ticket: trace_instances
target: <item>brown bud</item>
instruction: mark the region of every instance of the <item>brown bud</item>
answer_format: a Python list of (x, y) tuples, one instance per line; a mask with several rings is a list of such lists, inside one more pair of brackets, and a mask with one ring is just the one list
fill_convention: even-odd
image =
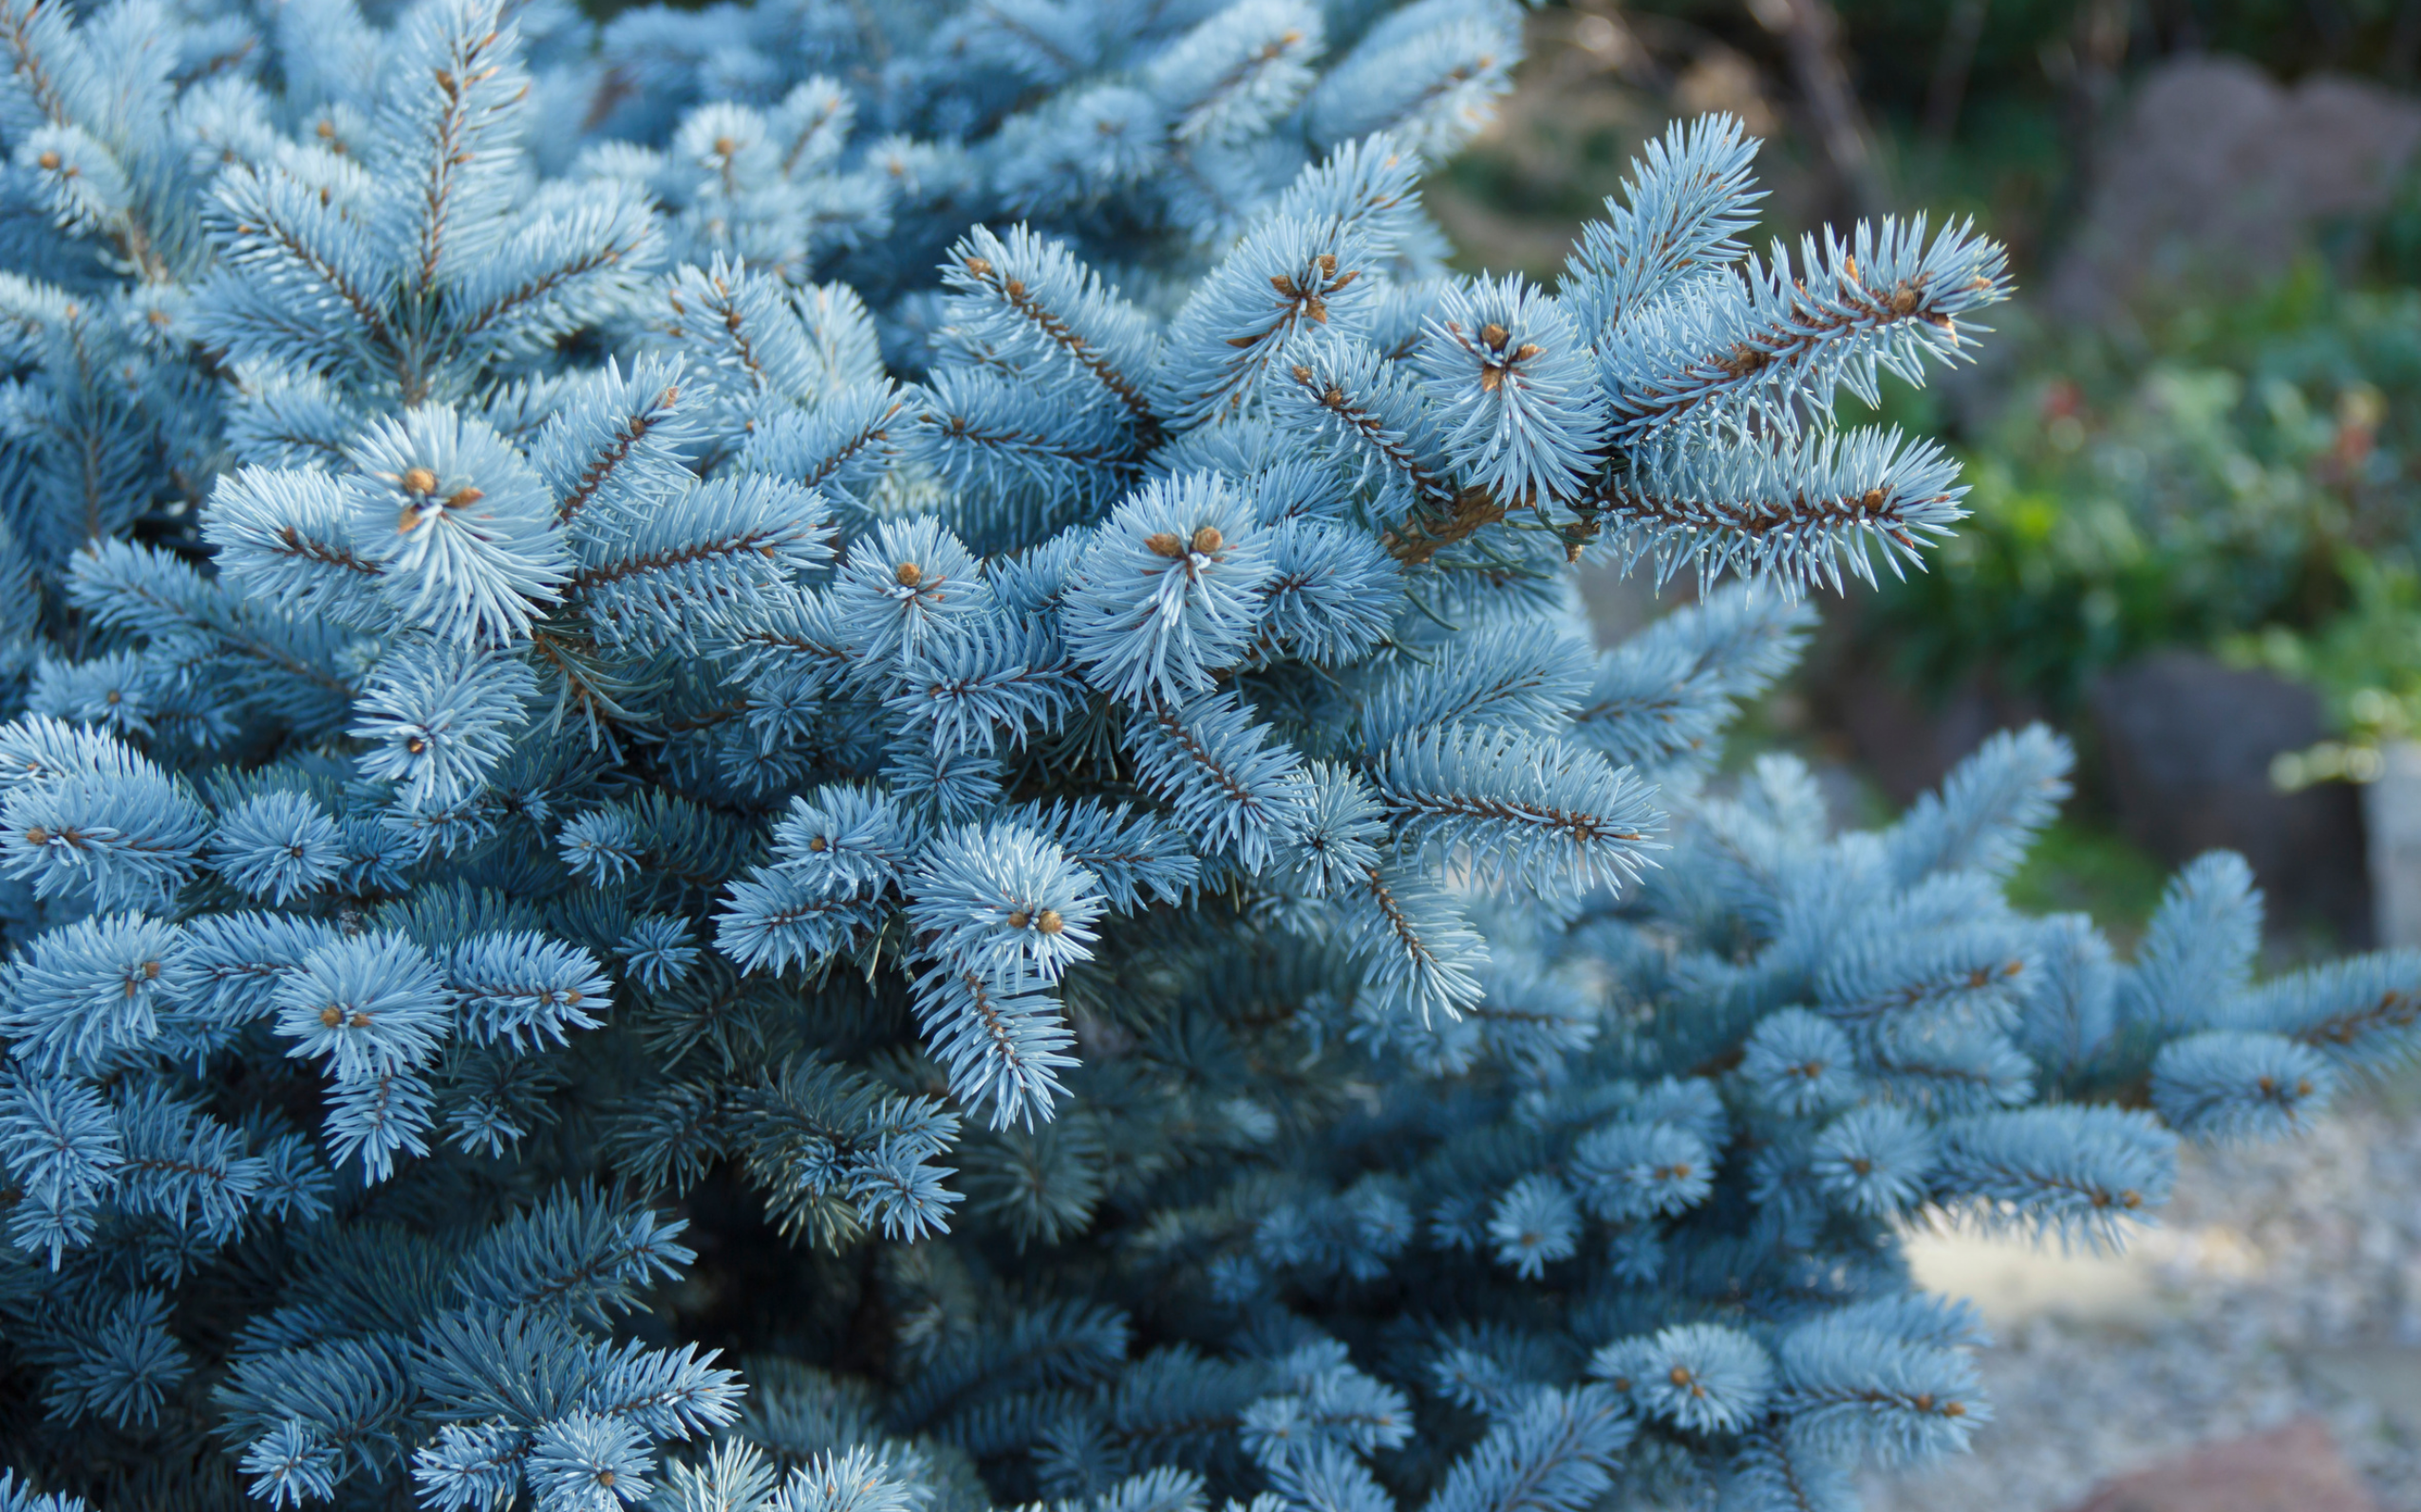
[(1963, 1403), (1955, 1400), (1944, 1404), (1942, 1409), (1943, 1415), (1952, 1418), (1963, 1417), (1967, 1410)]
[(433, 471), (425, 467), (416, 466), (405, 470), (399, 482), (404, 491), (414, 495), (425, 495), (434, 492), (439, 482)]
[(371, 1016), (365, 1011), (357, 1010), (352, 1013), (347, 1022), (349, 1027), (357, 1029), (367, 1028), (371, 1022)]
[(964, 265), (971, 274), (979, 278), (988, 275), (992, 270), (992, 265), (985, 258), (974, 256), (964, 258)]
[(1511, 360), (1515, 362), (1525, 362), (1540, 354), (1544, 347), (1534, 342), (1521, 345), (1513, 353)]
[(738, 143), (729, 136), (720, 136), (712, 141), (712, 150), (718, 157), (728, 158), (736, 152)]
[(1863, 508), (1870, 512), (1880, 510), (1885, 502), (1885, 495), (1883, 490), (1878, 487), (1869, 489), (1863, 496), (1861, 501)]
[(1510, 333), (1502, 325), (1492, 322), (1482, 327), (1478, 334), (1481, 342), (1492, 349), (1501, 349), (1509, 338)]
[(1042, 932), (1047, 935), (1057, 935), (1062, 932), (1064, 925), (1060, 915), (1055, 910), (1046, 907), (1040, 912), (1035, 921), (1035, 926)]
[(335, 128), (331, 121), (324, 119), (315, 123), (314, 129), (315, 135), (323, 140), (331, 140), (335, 135)]
[(447, 509), (465, 508), (481, 500), (484, 496), (483, 491), (475, 487), (466, 487), (448, 496), (444, 502)]
[(25, 832), (28, 843), (37, 846), (47, 845), (52, 837), (51, 832), (45, 828), (38, 826), (28, 829)]
[(122, 692), (117, 689), (111, 689), (104, 696), (106, 703), (113, 706), (119, 704), (122, 700)]
[(904, 562), (897, 565), (894, 574), (895, 581), (901, 586), (912, 588), (920, 588), (923, 581), (923, 573), (921, 568), (913, 562)]
[(563, 996), (563, 1000), (567, 1005), (577, 1006), (583, 999), (583, 995), (576, 989), (567, 989)]
[(39, 166), (46, 171), (55, 171), (61, 166), (62, 159), (55, 150), (45, 150), (36, 157)]
[(143, 963), (142, 974), (146, 980), (156, 980), (161, 973), (161, 963), (158, 961), (148, 961)]
[(1004, 284), (1004, 289), (1011, 298), (1022, 298), (1025, 292), (1025, 287), (1021, 279), (1009, 278)]
[(1931, 1392), (1920, 1392), (1913, 1399), (1913, 1405), (1921, 1411), (1931, 1411), (1934, 1404), (1934, 1398)]
[(1029, 914), (1023, 909), (1013, 910), (1007, 917), (1006, 922), (1011, 928), (1023, 929), (1028, 926), (1030, 920)]
[(1307, 365), (1296, 364), (1291, 367), (1291, 375), (1300, 383), (1307, 383), (1312, 380), (1313, 374), (1311, 369)]
[(610, 1467), (601, 1469), (596, 1473), (595, 1480), (600, 1486), (609, 1489), (612, 1488), (616, 1480), (615, 1472)]
[(1185, 544), (1174, 533), (1167, 532), (1156, 532), (1146, 537), (1145, 543), (1150, 550), (1161, 556), (1173, 559), (1185, 555)]
[(1206, 525), (1199, 528), (1194, 533), (1192, 540), (1192, 549), (1195, 553), (1208, 554), (1219, 551), (1225, 544), (1222, 532), (1214, 526)]
[(1337, 270), (1337, 258), (1331, 253), (1321, 253), (1316, 260), (1323, 277), (1333, 277)]
[(1692, 1374), (1685, 1367), (1677, 1365), (1671, 1371), (1668, 1377), (1674, 1386), (1690, 1386), (1694, 1380)]
[(332, 1004), (323, 1008), (319, 1018), (324, 1027), (332, 1028), (338, 1027), (342, 1024), (344, 1016), (340, 1008)]
[(826, 851), (830, 849), (830, 845), (826, 838), (821, 836), (813, 836), (808, 842), (806, 848), (811, 853), (821, 853)]
[(1904, 282), (1895, 289), (1890, 302), (1890, 308), (1894, 313), (1905, 315), (1914, 310), (1919, 301), (1919, 295), (1913, 288)]
[(416, 736), (407, 737), (405, 743), (407, 753), (416, 756), (425, 753), (428, 747), (428, 743), (422, 737)]

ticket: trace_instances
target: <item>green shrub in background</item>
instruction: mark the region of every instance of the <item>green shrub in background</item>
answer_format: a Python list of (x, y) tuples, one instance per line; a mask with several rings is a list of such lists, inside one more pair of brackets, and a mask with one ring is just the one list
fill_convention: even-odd
[(2350, 612), (2375, 617), (2412, 573), (2421, 492), (2421, 292), (2349, 290), (2309, 269), (2263, 299), (2187, 310), (2131, 349), (2108, 337), (2034, 338), (2030, 357), (1969, 440), (1972, 518), (1926, 572), (1887, 588), (1876, 601), (1873, 626), (1896, 648), (1901, 672), (1935, 689), (1979, 675), (2001, 688), (2071, 708), (2099, 670), (2165, 645), (2221, 648), (2330, 687), (2353, 677), (2337, 704), (2347, 713), (2363, 673), (2328, 671), (2329, 647), (2374, 642), (2392, 631), (2333, 629)]
[(2305, 751), (2283, 754), (2273, 764), (2273, 780), (2290, 790), (2327, 780), (2373, 781), (2386, 771), (2381, 745), (2421, 736), (2421, 574), (2410, 560), (2378, 560), (2359, 552), (2347, 552), (2340, 565), (2355, 596), (2352, 604), (2314, 631), (2302, 632), (2276, 624), (2223, 643), (2222, 654), (2236, 664), (2261, 667), (2310, 684), (2323, 694), (2331, 725), (2338, 737)]

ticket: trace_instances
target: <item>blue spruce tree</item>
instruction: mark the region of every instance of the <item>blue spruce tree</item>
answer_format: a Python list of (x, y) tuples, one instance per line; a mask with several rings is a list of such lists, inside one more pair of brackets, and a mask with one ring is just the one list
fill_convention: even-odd
[[(2254, 982), (2260, 900), (2233, 857), (2189, 867), (2128, 963), (2080, 917), (2021, 917), (1999, 887), (2064, 791), (2068, 751), (2041, 730), (1996, 739), (1887, 831), (1832, 833), (1808, 772), (1782, 756), (1712, 785), (1721, 728), (1798, 650), (1807, 588), (1908, 568), (1961, 514), (1955, 467), (1930, 443), (1833, 423), (1833, 397), (1963, 356), (2004, 285), (2000, 252), (1964, 228), (1889, 222), (1751, 257), (1751, 142), (1718, 119), (1657, 142), (1554, 288), (1451, 274), (1417, 184), (1481, 123), (1519, 51), (1511, 0), (788, 1), (583, 21), (557, 0), (425, 0), (389, 16), (340, 0), (0, 0), (0, 1512), (298, 1507), (705, 1512), (1573, 1512), (1697, 1496), (1739, 1512), (1849, 1507), (1854, 1468), (1955, 1452), (1982, 1420), (1969, 1310), (1911, 1290), (1895, 1235), (1921, 1213), (2104, 1245), (2160, 1206), (2179, 1140), (2291, 1132), (2350, 1074), (2412, 1050), (2421, 960), (2375, 957)], [(1731, 582), (1602, 655), (1582, 623), (1572, 562)]]

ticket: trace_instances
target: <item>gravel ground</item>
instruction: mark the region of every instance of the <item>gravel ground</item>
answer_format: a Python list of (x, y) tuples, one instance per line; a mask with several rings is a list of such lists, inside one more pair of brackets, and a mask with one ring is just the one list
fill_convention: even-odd
[(2189, 1151), (2164, 1223), (2140, 1236), (2129, 1253), (2151, 1299), (2097, 1320), (2047, 1314), (1995, 1318), (1998, 1342), (1980, 1358), (1996, 1418), (1976, 1435), (1974, 1454), (1867, 1486), (1869, 1512), (1932, 1512), (1948, 1507), (1994, 1508), (1996, 1512), (2058, 1512), (2108, 1477), (2205, 1442), (2244, 1436), (2306, 1411), (2323, 1417), (2387, 1512), (2421, 1512), (2421, 1101), (2379, 1097), (2333, 1117), (2300, 1140), (2222, 1151)]

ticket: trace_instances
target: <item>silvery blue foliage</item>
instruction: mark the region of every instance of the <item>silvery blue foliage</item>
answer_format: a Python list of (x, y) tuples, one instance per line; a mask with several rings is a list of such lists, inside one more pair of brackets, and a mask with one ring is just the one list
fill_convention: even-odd
[[(1722, 726), (1796, 656), (1807, 586), (1908, 567), (1960, 514), (1956, 470), (1930, 443), (1834, 424), (1832, 396), (1965, 355), (2002, 258), (1968, 231), (1889, 223), (1749, 258), (1751, 143), (1722, 120), (1660, 140), (1554, 288), (1452, 274), (1417, 186), (1506, 89), (1521, 29), (1511, 0), (766, 4), (580, 20), (560, 4), (0, 0), (0, 919), (1, 1511), (337, 1504), (591, 1512), (964, 1512), (1041, 1500), (1084, 1512), (1586, 1510), (1717, 1494), (1737, 1509), (1847, 1507), (1856, 1468), (1956, 1451), (1984, 1416), (1966, 1312), (1908, 1290), (1896, 1225), (1924, 1214), (2111, 1244), (2162, 1202), (2179, 1138), (2253, 1138), (2303, 1125), (2351, 1074), (2412, 1048), (2421, 960), (2387, 955), (2256, 982), (2260, 901), (2232, 857), (2189, 867), (2130, 962), (2080, 919), (2020, 916), (1999, 887), (2065, 791), (2066, 749), (2042, 731), (1999, 738), (1885, 833), (1834, 833), (1808, 771), (1779, 756), (1717, 780)], [(1608, 650), (1589, 636), (1571, 563), (1696, 569), (1712, 591)]]

